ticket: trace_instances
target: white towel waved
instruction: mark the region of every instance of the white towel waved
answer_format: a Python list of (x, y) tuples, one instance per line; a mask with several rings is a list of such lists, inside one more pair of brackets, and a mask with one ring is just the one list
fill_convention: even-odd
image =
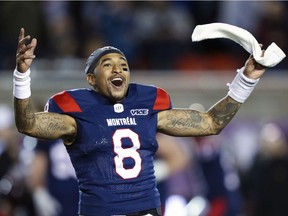
[(223, 23), (209, 23), (211, 24), (197, 25), (191, 35), (192, 41), (200, 41), (208, 39), (223, 38), (229, 39), (239, 44), (248, 52), (253, 55), (254, 58), (258, 63), (267, 67), (273, 67), (279, 63), (285, 58), (285, 54), (274, 42), (269, 45), (265, 51), (263, 57), (261, 48), (259, 44), (253, 35), (246, 30), (229, 24)]

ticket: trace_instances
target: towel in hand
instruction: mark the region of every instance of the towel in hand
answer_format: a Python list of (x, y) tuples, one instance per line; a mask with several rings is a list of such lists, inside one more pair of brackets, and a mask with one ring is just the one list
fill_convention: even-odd
[(267, 67), (273, 67), (279, 63), (285, 58), (285, 54), (274, 42), (269, 45), (265, 51), (262, 57), (262, 50), (259, 44), (253, 35), (246, 30), (229, 24), (223, 23), (209, 23), (211, 24), (197, 25), (194, 30), (191, 37), (193, 41), (199, 41), (207, 39), (223, 38), (230, 39), (239, 44), (248, 52), (253, 55), (254, 59), (260, 64)]

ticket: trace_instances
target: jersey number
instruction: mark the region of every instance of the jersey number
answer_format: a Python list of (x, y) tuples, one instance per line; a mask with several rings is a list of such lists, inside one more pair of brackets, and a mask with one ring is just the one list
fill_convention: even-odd
[[(117, 130), (116, 130), (112, 138), (113, 139), (114, 147), (114, 153), (115, 151), (116, 155), (114, 158), (115, 165), (116, 169), (116, 172), (124, 179), (134, 178), (138, 176), (141, 170), (141, 164), (142, 160), (137, 150), (140, 148), (140, 143), (139, 139), (138, 134), (129, 129), (119, 129)], [(135, 163), (133, 167), (128, 169), (124, 167), (123, 160), (126, 158), (131, 158), (133, 159)], [(122, 143), (122, 138), (128, 138), (132, 141), (132, 146), (128, 148), (123, 148)]]

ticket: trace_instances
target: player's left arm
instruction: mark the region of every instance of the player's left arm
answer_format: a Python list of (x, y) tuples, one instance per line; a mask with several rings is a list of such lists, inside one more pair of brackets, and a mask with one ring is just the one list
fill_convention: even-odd
[(158, 130), (163, 133), (170, 135), (177, 136), (200, 136), (218, 134), (231, 120), (239, 109), (242, 104), (227, 96), (221, 100), (213, 106), (207, 111), (202, 112), (200, 111), (189, 109), (174, 109), (163, 111), (158, 114)]
[(230, 85), (228, 95), (214, 105), (207, 111), (202, 112), (190, 109), (174, 109), (162, 111), (158, 113), (158, 130), (163, 133), (174, 136), (199, 136), (219, 134), (232, 119), (239, 109), (241, 105), (248, 97), (253, 90), (259, 79), (264, 73), (266, 69), (265, 67), (257, 63), (252, 56), (250, 56), (241, 71), (236, 76), (232, 83)]

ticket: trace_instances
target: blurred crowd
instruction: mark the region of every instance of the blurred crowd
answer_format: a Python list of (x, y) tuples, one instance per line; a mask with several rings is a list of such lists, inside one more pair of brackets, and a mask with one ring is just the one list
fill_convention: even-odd
[[(191, 35), (195, 25), (216, 22), (224, 22), (241, 27), (249, 31), (267, 48), (273, 41), (288, 54), (288, 43), (286, 39), (288, 35), (287, 1), (1, 1), (0, 6), (0, 24), (1, 28), (0, 43), (0, 70), (11, 70), (14, 66), (15, 51), (17, 44), (17, 36), (21, 27), (25, 28), (27, 33), (39, 40), (36, 56), (40, 59), (62, 59), (63, 67), (67, 67), (71, 64), (75, 63), (75, 59), (85, 59), (97, 48), (104, 45), (110, 45), (120, 48), (126, 55), (132, 69), (137, 70), (153, 69), (158, 70), (170, 70), (193, 71), (204, 69), (209, 70), (219, 70), (223, 71), (240, 67), (247, 58), (247, 53), (236, 44), (226, 39), (211, 40), (192, 44)], [(287, 61), (283, 61), (276, 67), (280, 69), (287, 69)]]
[[(213, 136), (189, 138), (177, 138), (158, 133), (157, 138), (159, 146), (155, 159), (155, 173), (161, 197), (164, 216), (281, 216), (288, 215), (288, 123), (283, 120), (269, 120), (262, 122), (248, 121), (233, 121), (221, 134)], [(13, 110), (5, 104), (0, 104), (0, 216), (77, 216), (78, 191), (75, 173), (63, 143), (59, 140), (52, 141), (40, 140), (19, 134), (15, 128)], [(200, 104), (193, 104), (191, 108), (201, 110), (205, 108)]]

